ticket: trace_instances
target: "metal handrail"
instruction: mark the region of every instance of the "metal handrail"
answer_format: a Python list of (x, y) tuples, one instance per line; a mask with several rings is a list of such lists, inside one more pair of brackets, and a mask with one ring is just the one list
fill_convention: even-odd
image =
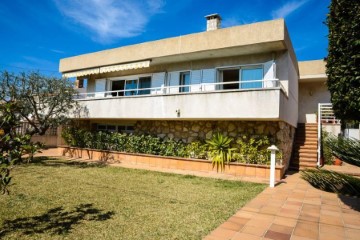
[[(255, 89), (259, 89), (259, 87), (245, 87), (241, 88), (242, 85), (250, 84), (255, 83), (262, 83), (260, 89), (264, 89), (274, 87), (280, 87), (285, 93), (285, 90), (278, 79), (270, 79), (268, 80), (263, 80), (241, 81), (226, 82), (206, 83), (193, 84), (187, 85), (165, 86), (149, 88), (142, 88), (130, 89), (107, 91), (98, 92), (80, 93), (74, 95), (74, 99), (79, 100), (98, 98), (116, 97), (123, 96), (134, 96), (138, 95), (142, 96), (147, 95), (165, 95), (177, 93), (181, 93), (185, 94), (195, 92), (223, 91), (231, 91), (235, 89), (226, 89), (220, 88), (226, 85), (235, 84), (239, 84), (240, 88), (238, 90), (245, 89), (243, 90)], [(192, 88), (198, 88), (195, 90), (191, 91)], [(145, 91), (150, 93), (143, 94)], [(181, 90), (187, 90), (182, 92)], [(211, 85), (213, 87), (210, 89)]]
[(318, 124), (318, 154), (317, 165), (320, 166), (321, 166), (321, 150), (322, 132), (322, 124), (325, 123), (339, 124), (342, 122), (338, 119), (337, 119), (333, 111), (332, 104), (330, 103), (319, 103), (318, 106), (318, 120), (317, 118)]

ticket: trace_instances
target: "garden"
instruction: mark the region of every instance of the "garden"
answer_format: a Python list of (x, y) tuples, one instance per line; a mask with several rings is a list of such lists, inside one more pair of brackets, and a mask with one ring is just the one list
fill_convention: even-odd
[(132, 169), (110, 167), (99, 163), (88, 163), (57, 159), (35, 157), (32, 163), (17, 165), (12, 172), (13, 179), (9, 195), (0, 198), (0, 239), (7, 239), (180, 239), (200, 239), (208, 234), (263, 190), (267, 185), (253, 183), (202, 178), (186, 175), (179, 175)]
[[(62, 131), (62, 136), (66, 143), (71, 147), (85, 148), (92, 149), (130, 153), (145, 154), (164, 156), (199, 159), (207, 159), (212, 161), (213, 165), (222, 170), (226, 163), (234, 162), (248, 164), (253, 164), (270, 165), (270, 155), (267, 148), (272, 144), (269, 137), (265, 136), (251, 137), (243, 136), (237, 139), (217, 133), (214, 133), (211, 139), (204, 141), (195, 141), (188, 143), (171, 139), (163, 139), (155, 136), (147, 135), (139, 135), (111, 132), (96, 132), (74, 127), (67, 127)], [(281, 159), (281, 153), (278, 153), (277, 158)]]

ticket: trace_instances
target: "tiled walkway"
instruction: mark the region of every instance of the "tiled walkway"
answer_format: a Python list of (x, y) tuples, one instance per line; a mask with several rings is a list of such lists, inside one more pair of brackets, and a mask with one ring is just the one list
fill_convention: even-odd
[[(305, 181), (301, 179), (299, 173), (295, 173), (287, 176), (282, 183), (274, 188), (268, 188), (241, 209), (234, 215), (207, 236), (205, 240), (222, 240), (226, 239), (239, 240), (252, 240), (263, 239), (286, 240), (311, 240), (315, 239), (324, 240), (360, 239), (360, 199), (352, 198), (325, 192), (315, 189)], [(37, 156), (59, 156), (59, 152), (55, 149), (45, 151)]]
[(300, 173), (295, 173), (286, 177), (284, 182), (272, 189), (268, 188), (221, 225), (205, 238), (207, 240), (215, 240), (230, 239), (237, 240), (242, 239), (251, 240), (255, 239), (298, 240), (323, 239), (325, 240), (360, 239), (360, 199), (347, 197), (321, 191), (316, 189), (300, 178)]

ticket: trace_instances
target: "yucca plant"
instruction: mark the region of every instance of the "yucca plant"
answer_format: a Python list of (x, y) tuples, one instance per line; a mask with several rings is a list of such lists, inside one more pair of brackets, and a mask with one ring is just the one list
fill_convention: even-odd
[(360, 142), (359, 140), (341, 137), (337, 138), (333, 136), (329, 136), (325, 141), (326, 145), (330, 148), (333, 155), (339, 158), (343, 161), (358, 166), (360, 166)]
[(215, 165), (218, 172), (220, 168), (220, 170), (223, 171), (225, 167), (225, 163), (229, 163), (231, 161), (233, 153), (236, 149), (237, 148), (231, 148), (231, 143), (233, 140), (232, 138), (225, 136), (219, 133), (217, 133), (213, 135), (211, 139), (206, 141), (209, 152), (208, 153), (211, 160), (214, 169)]
[(301, 177), (308, 182), (313, 186), (324, 191), (332, 192), (347, 195), (360, 197), (360, 179), (344, 174), (332, 171), (321, 169), (306, 169), (301, 172)]

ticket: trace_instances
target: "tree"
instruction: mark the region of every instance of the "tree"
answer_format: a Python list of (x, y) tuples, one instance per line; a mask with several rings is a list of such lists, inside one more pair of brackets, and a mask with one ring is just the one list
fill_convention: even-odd
[(6, 103), (13, 102), (17, 102), (16, 114), (25, 122), (29, 123), (29, 127), (25, 133), (31, 136), (35, 134), (44, 135), (49, 128), (55, 128), (66, 122), (72, 111), (76, 109), (78, 105), (73, 99), (73, 96), (76, 92), (73, 87), (73, 83), (67, 79), (61, 79), (54, 77), (48, 77), (37, 72), (21, 73), (17, 75), (8, 73), (6, 71), (1, 73), (0, 78), (0, 84), (2, 87), (0, 90), (0, 102)]
[[(44, 135), (49, 128), (57, 127), (65, 122), (72, 113), (72, 110), (77, 110), (77, 104), (73, 99), (73, 95), (77, 92), (73, 89), (73, 85), (68, 79), (60, 79), (53, 77), (47, 77), (36, 72), (24, 73), (17, 75), (9, 73), (5, 71), (0, 74), (0, 169), (0, 193), (8, 193), (8, 187), (11, 180), (10, 171), (15, 163), (20, 162), (21, 158), (25, 151), (30, 151), (30, 157), (32, 152), (36, 151), (36, 145), (30, 143), (31, 136), (35, 134)], [(19, 131), (22, 122), (27, 122), (30, 127), (24, 132)]]
[(352, 0), (332, 0), (329, 13), (326, 22), (329, 28), (329, 45), (326, 69), (328, 77), (327, 85), (331, 95), (331, 100), (333, 104), (333, 108), (336, 116), (343, 120), (360, 120), (360, 1)]
[(21, 159), (22, 151), (22, 147), (26, 145), (27, 142), (29, 142), (30, 138), (28, 135), (19, 134), (15, 129), (19, 126), (20, 118), (16, 113), (19, 106), (16, 102), (9, 102), (7, 103), (1, 103), (0, 106), (0, 194), (8, 193), (8, 186), (11, 180), (10, 171), (13, 165), (17, 163)]

